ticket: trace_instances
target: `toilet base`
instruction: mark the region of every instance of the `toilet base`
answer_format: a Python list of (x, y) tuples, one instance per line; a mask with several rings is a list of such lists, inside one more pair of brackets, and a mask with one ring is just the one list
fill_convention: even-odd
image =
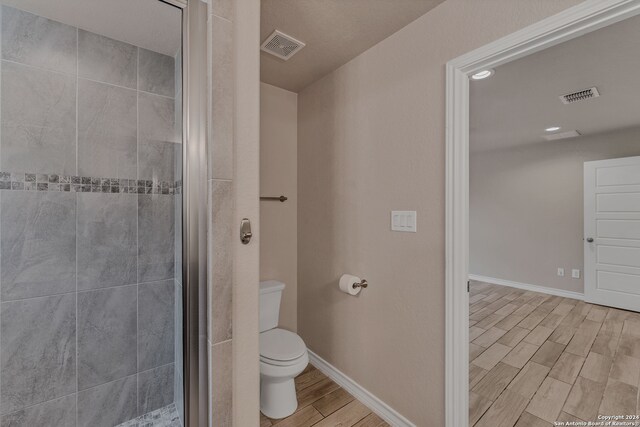
[(298, 404), (296, 394), (294, 379), (272, 378), (261, 376), (260, 391), (260, 410), (266, 416), (273, 419), (278, 419), (285, 418), (291, 415), (296, 411)]

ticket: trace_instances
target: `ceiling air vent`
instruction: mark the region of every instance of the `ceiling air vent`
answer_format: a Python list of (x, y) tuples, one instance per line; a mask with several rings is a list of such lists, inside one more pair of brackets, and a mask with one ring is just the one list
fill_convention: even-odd
[(576, 102), (598, 97), (601, 96), (600, 95), (596, 87), (590, 88), (563, 95), (559, 97), (564, 104), (571, 104)]
[(581, 133), (576, 130), (572, 130), (572, 131), (563, 132), (559, 133), (544, 135), (543, 134), (543, 138), (549, 141), (556, 140), (571, 138), (581, 136)]
[(277, 30), (275, 30), (263, 43), (261, 46), (261, 50), (271, 54), (285, 61), (291, 58), (296, 53), (304, 47), (304, 43), (296, 39)]

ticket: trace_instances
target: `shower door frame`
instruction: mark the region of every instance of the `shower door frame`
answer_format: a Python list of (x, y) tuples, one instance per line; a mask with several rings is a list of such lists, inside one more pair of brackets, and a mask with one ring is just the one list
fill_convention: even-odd
[(199, 0), (158, 0), (182, 10), (182, 158), (182, 294), (183, 316), (182, 338), (183, 342), (183, 373), (184, 427), (204, 426), (208, 424), (208, 358), (206, 342), (207, 332), (206, 312), (207, 308), (207, 164), (207, 92), (208, 88), (207, 69), (207, 4)]

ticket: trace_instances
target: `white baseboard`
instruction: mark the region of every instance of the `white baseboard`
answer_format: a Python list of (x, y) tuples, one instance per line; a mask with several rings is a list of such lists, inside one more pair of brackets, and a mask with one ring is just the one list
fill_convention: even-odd
[(397, 427), (416, 427), (415, 425), (377, 397), (365, 389), (349, 377), (310, 350), (308, 351), (310, 363), (352, 395), (358, 400), (381, 418), (392, 426)]
[(495, 285), (506, 286), (524, 290), (537, 292), (579, 300), (584, 300), (584, 294), (582, 293), (535, 285), (522, 283), (506, 280), (470, 274), (469, 279), (471, 280), (489, 283)]

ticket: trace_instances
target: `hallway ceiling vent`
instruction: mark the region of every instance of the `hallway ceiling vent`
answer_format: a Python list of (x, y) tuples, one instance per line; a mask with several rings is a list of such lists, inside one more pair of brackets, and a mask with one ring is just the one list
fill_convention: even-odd
[(541, 136), (548, 141), (565, 139), (581, 136), (580, 132), (576, 130), (575, 130), (564, 132), (552, 134), (548, 134)]
[(306, 44), (292, 37), (277, 30), (275, 30), (263, 43), (261, 46), (261, 50), (271, 54), (285, 61), (289, 59), (304, 47)]
[(596, 87), (585, 89), (571, 93), (563, 95), (559, 97), (564, 104), (571, 104), (576, 102), (585, 100), (599, 97), (600, 95)]

